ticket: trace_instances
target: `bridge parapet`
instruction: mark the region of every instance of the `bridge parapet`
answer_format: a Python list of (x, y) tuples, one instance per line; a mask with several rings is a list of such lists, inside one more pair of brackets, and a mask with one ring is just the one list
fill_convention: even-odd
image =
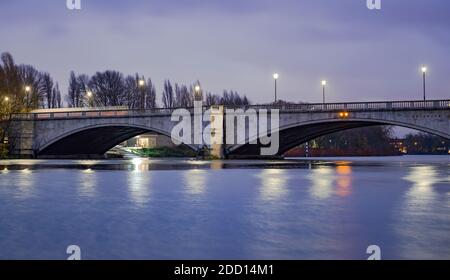
[(432, 100), (428, 101), (399, 101), (377, 102), (359, 102), (337, 103), (327, 103), (311, 104), (312, 103), (297, 104), (264, 105), (255, 105), (247, 106), (247, 108), (258, 109), (278, 109), (282, 111), (309, 112), (333, 112), (346, 110), (349, 111), (355, 111), (398, 110), (427, 110), (446, 109), (450, 109), (450, 100)]

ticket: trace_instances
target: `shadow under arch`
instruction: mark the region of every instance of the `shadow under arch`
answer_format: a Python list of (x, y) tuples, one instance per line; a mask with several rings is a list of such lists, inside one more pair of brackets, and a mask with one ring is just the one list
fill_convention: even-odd
[[(117, 145), (136, 136), (146, 133), (151, 132), (166, 136), (171, 137), (170, 133), (156, 129), (147, 127), (131, 125), (115, 124), (107, 124), (103, 125), (95, 125), (85, 127), (63, 134), (42, 146), (41, 148), (36, 151), (36, 157), (48, 157), (97, 156), (101, 156)], [(190, 145), (184, 145), (197, 152), (197, 147)]]
[[(442, 132), (434, 130), (430, 128), (418, 126), (412, 124), (392, 121), (360, 119), (348, 119), (344, 120), (340, 119), (326, 119), (282, 127), (278, 128), (280, 144), (277, 155), (282, 155), (291, 149), (297, 146), (320, 137), (337, 132), (347, 130), (364, 127), (386, 125), (390, 125), (408, 128), (428, 133), (445, 138), (450, 140), (450, 134), (446, 134)], [(226, 154), (231, 157), (240, 156), (259, 156), (260, 154), (261, 144), (252, 145), (247, 143), (249, 143), (258, 139), (259, 138), (255, 136), (247, 139), (245, 144), (235, 145), (227, 148)]]

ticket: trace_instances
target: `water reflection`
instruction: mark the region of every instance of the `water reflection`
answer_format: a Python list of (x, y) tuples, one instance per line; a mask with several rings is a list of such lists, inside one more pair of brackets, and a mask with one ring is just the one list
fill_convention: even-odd
[(131, 160), (132, 166), (132, 170), (137, 171), (148, 171), (149, 169), (149, 163), (148, 159), (138, 158), (134, 158)]
[(266, 201), (275, 201), (279, 200), (285, 196), (286, 196), (288, 192), (287, 187), (288, 176), (286, 170), (282, 169), (266, 169), (261, 171), (258, 177), (261, 179), (261, 198)]
[[(449, 221), (450, 216), (446, 210), (442, 211), (437, 210), (442, 207), (442, 202), (439, 198), (439, 194), (435, 189), (434, 185), (440, 182), (443, 178), (436, 168), (432, 166), (414, 166), (409, 168), (409, 173), (401, 179), (408, 181), (411, 186), (405, 194), (396, 223), (397, 227), (395, 228), (400, 237), (401, 242), (399, 246), (399, 257), (406, 259), (428, 259), (433, 258), (433, 254), (430, 254), (429, 248), (433, 247), (435, 243), (448, 238), (448, 225), (444, 224)], [(421, 239), (421, 243), (416, 241)]]
[(334, 171), (333, 167), (327, 166), (321, 166), (315, 169), (312, 169), (310, 175), (308, 176), (312, 184), (310, 190), (310, 194), (314, 197), (320, 199), (325, 199), (329, 198), (332, 194), (333, 190), (333, 184), (335, 177)]
[(352, 167), (349, 165), (339, 165), (336, 167), (337, 179), (337, 188), (336, 192), (338, 196), (345, 197), (349, 196), (351, 194), (352, 176)]
[[(408, 203), (412, 208), (422, 207), (432, 203), (435, 196), (436, 195), (433, 189), (433, 185), (439, 182), (439, 178), (437, 172), (433, 166), (416, 166), (410, 168), (409, 174), (403, 178), (403, 179), (412, 183), (412, 186), (406, 194)], [(408, 210), (414, 210), (413, 208)]]
[(211, 169), (218, 170), (222, 169), (224, 165), (223, 161), (215, 160), (211, 162)]
[(129, 194), (131, 201), (135, 203), (139, 207), (143, 207), (150, 199), (151, 172), (140, 172), (141, 168), (145, 168), (140, 165), (134, 172), (128, 172), (128, 186)]
[(352, 179), (352, 169), (351, 165), (347, 162), (337, 162), (336, 167), (328, 166), (320, 166), (317, 168), (312, 169), (310, 174), (308, 177), (311, 181), (310, 195), (316, 198), (321, 199), (326, 199), (331, 197), (334, 193), (339, 196), (344, 197), (351, 195)]
[(82, 196), (91, 197), (95, 196), (95, 189), (97, 182), (97, 178), (95, 173), (96, 172), (89, 168), (88, 169), (81, 171), (79, 177), (80, 175), (80, 186), (79, 191)]
[(18, 172), (16, 179), (16, 184), (18, 189), (17, 196), (17, 197), (21, 199), (25, 199), (29, 198), (33, 196), (33, 182), (34, 184), (32, 173), (29, 169), (23, 169)]
[(202, 194), (205, 192), (206, 186), (206, 181), (207, 171), (203, 170), (198, 170), (195, 169), (186, 171), (183, 173), (185, 185), (187, 186), (187, 191), (189, 194), (196, 195)]

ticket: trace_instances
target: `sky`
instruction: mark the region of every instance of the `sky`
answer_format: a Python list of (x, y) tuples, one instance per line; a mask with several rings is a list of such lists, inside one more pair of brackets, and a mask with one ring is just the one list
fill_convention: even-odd
[(137, 72), (153, 79), (160, 96), (165, 79), (190, 85), (199, 79), (205, 91), (221, 94), (224, 89), (231, 89), (247, 95), (254, 104), (273, 101), (274, 90), (272, 73), (279, 72), (278, 91), (279, 98), (288, 101), (321, 102), (321, 80), (327, 79), (327, 98), (328, 102), (407, 100), (422, 99), (422, 82), (420, 67), (425, 63), (428, 67), (428, 99), (450, 99), (450, 0), (381, 0), (382, 10), (368, 10), (365, 0), (130, 0), (81, 0), (81, 10), (66, 9), (66, 0), (0, 0), (0, 52), (10, 52), (18, 63), (30, 64), (41, 70), (49, 72), (60, 85), (63, 93), (67, 92), (69, 71), (91, 75), (97, 71), (116, 70), (132, 75)]

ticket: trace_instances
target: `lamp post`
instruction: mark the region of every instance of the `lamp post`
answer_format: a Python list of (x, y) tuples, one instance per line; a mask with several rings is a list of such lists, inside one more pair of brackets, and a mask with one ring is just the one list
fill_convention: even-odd
[(277, 101), (277, 80), (279, 79), (279, 75), (278, 73), (274, 73), (273, 76), (275, 88), (275, 104)]
[(321, 85), (322, 83), (322, 90), (323, 100), (323, 104), (327, 103), (326, 102), (325, 95), (325, 91), (327, 83), (327, 82), (326, 80), (322, 80)]
[(426, 75), (428, 70), (427, 66), (422, 66), (421, 70), (423, 75), (423, 98), (425, 102), (426, 100)]
[(29, 101), (29, 95), (31, 91), (31, 87), (29, 86), (25, 86), (24, 90), (25, 88), (26, 98), (26, 109), (28, 110), (30, 106)]
[(141, 109), (145, 110), (145, 93), (144, 89), (145, 85), (145, 80), (141, 79), (138, 81), (138, 85), (140, 89), (141, 93)]
[(194, 101), (199, 101), (201, 97), (201, 89), (200, 85), (196, 85), (194, 88)]
[(88, 99), (88, 103), (89, 107), (93, 107), (93, 95), (92, 91), (88, 90), (86, 93)]

